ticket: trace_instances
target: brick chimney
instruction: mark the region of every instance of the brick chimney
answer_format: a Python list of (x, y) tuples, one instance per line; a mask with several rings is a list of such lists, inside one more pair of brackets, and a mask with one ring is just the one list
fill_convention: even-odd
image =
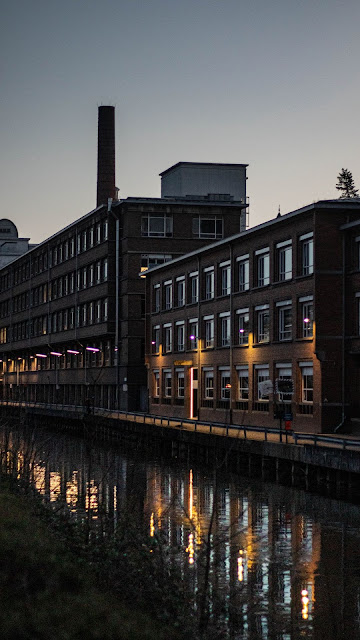
[(98, 109), (98, 153), (97, 176), (97, 206), (103, 205), (108, 203), (108, 198), (115, 199), (116, 195), (115, 180), (115, 107), (111, 106), (100, 106)]

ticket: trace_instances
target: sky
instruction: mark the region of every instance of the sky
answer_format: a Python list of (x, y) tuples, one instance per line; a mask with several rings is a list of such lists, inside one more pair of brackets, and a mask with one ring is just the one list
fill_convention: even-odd
[(277, 216), (279, 204), (283, 214), (320, 199), (337, 198), (336, 178), (343, 166), (352, 172), (356, 186), (360, 189), (360, 159), (359, 155), (360, 71), (360, 0), (140, 0), (14, 0), (10, 3), (3, 2), (0, 36), (0, 216), (14, 221), (21, 237), (30, 237), (32, 242), (38, 243), (96, 207), (97, 115), (98, 105), (114, 105), (116, 114), (116, 181), (121, 197), (160, 197), (160, 173), (178, 161), (197, 162), (249, 163), (247, 189), (250, 202), (250, 227)]

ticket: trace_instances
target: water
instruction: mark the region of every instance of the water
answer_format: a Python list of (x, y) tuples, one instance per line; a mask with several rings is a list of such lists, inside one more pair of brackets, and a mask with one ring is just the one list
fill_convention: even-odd
[[(105, 445), (62, 434), (38, 430), (36, 434), (13, 432), (11, 441), (18, 471), (29, 469), (32, 481), (40, 493), (54, 505), (63, 501), (76, 519), (86, 519), (96, 531), (110, 531), (125, 511), (132, 528), (145, 522), (149, 539), (162, 536), (171, 550), (169, 562), (174, 562), (194, 595), (194, 606), (198, 613), (208, 568), (209, 575), (208, 608), (210, 623), (221, 629), (221, 638), (235, 640), (292, 640), (307, 638), (334, 640), (360, 638), (360, 507), (342, 502), (200, 466), (191, 466), (176, 460), (163, 460), (150, 451), (138, 448), (124, 450), (118, 445)], [(4, 429), (2, 451), (11, 448), (6, 443)]]

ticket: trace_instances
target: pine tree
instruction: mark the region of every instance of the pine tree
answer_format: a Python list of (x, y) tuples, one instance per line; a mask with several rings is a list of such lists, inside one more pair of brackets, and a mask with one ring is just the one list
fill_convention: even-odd
[(341, 192), (340, 198), (351, 198), (358, 197), (358, 191), (355, 187), (352, 174), (348, 169), (342, 168), (342, 169), (338, 176), (338, 182), (335, 188)]

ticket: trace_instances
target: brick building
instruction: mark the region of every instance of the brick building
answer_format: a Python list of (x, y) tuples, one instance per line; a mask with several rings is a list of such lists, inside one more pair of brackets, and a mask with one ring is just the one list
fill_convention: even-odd
[(197, 249), (213, 240), (233, 235), (246, 227), (246, 165), (179, 163), (162, 174), (162, 197), (116, 199), (115, 174), (114, 107), (99, 107), (99, 124), (97, 207), (0, 270), (0, 354), (2, 370), (1, 394), (4, 400), (90, 405), (111, 409), (138, 410), (147, 408), (147, 381), (144, 357), (145, 280), (138, 277), (139, 272)]
[(147, 275), (147, 318), (146, 341), (150, 413), (256, 425), (275, 426), (274, 411), (292, 414), (294, 428), (299, 431), (320, 432), (333, 431), (347, 422), (360, 420), (359, 389), (360, 385), (360, 200), (338, 200), (318, 202), (192, 252), (153, 269)]

